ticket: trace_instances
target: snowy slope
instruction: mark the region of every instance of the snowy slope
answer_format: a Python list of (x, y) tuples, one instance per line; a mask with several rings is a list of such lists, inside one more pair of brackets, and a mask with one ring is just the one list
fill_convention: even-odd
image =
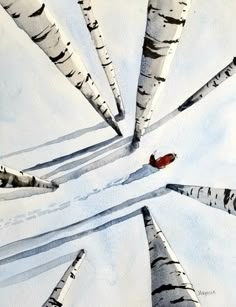
[[(157, 197), (150, 194), (142, 201), (138, 201), (139, 196), (157, 189), (170, 182), (217, 187), (236, 188), (235, 170), (236, 164), (235, 132), (236, 92), (234, 76), (202, 101), (161, 128), (146, 135), (139, 149), (131, 155), (127, 155), (124, 149), (133, 130), (135, 111), (135, 101), (144, 32), (147, 1), (121, 1), (95, 0), (94, 4), (117, 74), (127, 114), (125, 121), (120, 123), (125, 140), (116, 137), (112, 129), (103, 125), (100, 118), (85, 99), (60, 73), (37, 46), (33, 44), (25, 33), (17, 28), (11, 18), (0, 8), (0, 29), (1, 46), (0, 51), (0, 91), (1, 95), (0, 130), (1, 142), (0, 163), (16, 169), (25, 169), (79, 151), (74, 155), (31, 172), (39, 176), (55, 171), (51, 178), (62, 178), (60, 188), (55, 192), (22, 198), (22, 191), (0, 191), (0, 228), (1, 246), (75, 223), (109, 208), (136, 198), (131, 206), (110, 214), (38, 239), (0, 248), (0, 306), (5, 307), (42, 306), (79, 249), (84, 248), (88, 253), (67, 298), (64, 306), (141, 307), (151, 306), (149, 257), (142, 217), (138, 215), (115, 225), (32, 256), (5, 263), (1, 260), (21, 252), (57, 239), (77, 234), (129, 213), (145, 205), (149, 207), (197, 291), (216, 291), (211, 295), (198, 295), (203, 307), (223, 307), (235, 305), (234, 278), (236, 274), (236, 249), (234, 245), (235, 217), (213, 209), (173, 192)], [(228, 64), (235, 55), (236, 43), (233, 37), (236, 24), (234, 13), (236, 6), (231, 0), (192, 1), (189, 17), (174, 59), (169, 76), (159, 102), (159, 109), (153, 116), (152, 123), (179, 105), (218, 71)], [(115, 113), (116, 107), (104, 73), (98, 61), (78, 4), (71, 0), (46, 0), (51, 12), (69, 37), (90, 71), (103, 95)], [(161, 155), (173, 151), (178, 153), (179, 159), (167, 169), (124, 185), (115, 185), (103, 190), (109, 184), (124, 179), (147, 163), (150, 153), (157, 148)], [(15, 155), (5, 156), (10, 153), (36, 146), (74, 132), (79, 131), (70, 137), (60, 139), (51, 144)], [(77, 199), (92, 193), (86, 200)], [(17, 199), (4, 201), (5, 197)]]

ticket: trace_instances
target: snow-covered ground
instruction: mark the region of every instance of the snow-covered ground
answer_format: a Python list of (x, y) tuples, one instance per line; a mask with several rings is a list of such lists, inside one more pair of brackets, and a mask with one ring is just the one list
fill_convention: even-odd
[[(27, 169), (44, 162), (43, 166), (30, 172), (40, 177), (50, 173), (50, 179), (60, 178), (61, 186), (56, 192), (27, 197), (27, 190), (2, 190), (0, 197), (0, 307), (41, 306), (45, 301), (80, 248), (87, 250), (87, 255), (65, 301), (65, 306), (102, 307), (142, 307), (151, 306), (149, 257), (145, 232), (141, 215), (135, 215), (129, 219), (122, 219), (110, 227), (103, 227), (91, 232), (85, 231), (130, 213), (146, 204), (149, 208), (182, 264), (197, 292), (214, 291), (211, 295), (198, 295), (203, 307), (217, 307), (236, 306), (236, 295), (234, 289), (236, 272), (235, 217), (209, 207), (173, 192), (165, 193), (158, 189), (169, 183), (176, 183), (235, 188), (236, 150), (235, 142), (236, 76), (229, 79), (197, 105), (184, 112), (161, 128), (145, 135), (138, 151), (126, 156), (125, 148), (133, 131), (135, 111), (135, 100), (144, 32), (147, 1), (141, 0), (118, 1), (96, 0), (94, 4), (117, 74), (128, 116), (120, 125), (124, 134), (124, 141), (116, 137), (112, 129), (103, 125), (101, 119), (78, 90), (74, 88), (23, 31), (19, 30), (4, 10), (0, 9), (0, 36), (1, 40), (0, 57), (0, 91), (1, 95), (0, 130), (1, 142), (0, 163), (15, 169)], [(217, 72), (228, 64), (236, 54), (235, 28), (236, 22), (234, 15), (236, 4), (229, 0), (222, 1), (218, 0), (193, 0), (185, 29), (170, 70), (169, 78), (159, 100), (152, 124), (176, 107)], [(116, 114), (116, 108), (112, 94), (96, 55), (78, 4), (71, 0), (46, 0), (50, 10), (81, 56), (99, 88)], [(162, 154), (173, 151), (178, 153), (179, 159), (167, 168), (126, 184), (117, 184), (147, 163), (150, 153), (156, 149)], [(67, 226), (122, 203), (121, 210), (72, 226)], [(63, 244), (47, 245), (44, 251), (36, 248), (63, 237), (71, 237)], [(53, 140), (57, 141), (35, 149), (21, 151)], [(31, 237), (63, 227), (59, 232), (52, 232), (40, 237)], [(71, 137), (58, 138), (76, 131)], [(58, 161), (51, 160), (75, 153)], [(33, 249), (30, 255), (21, 252)], [(22, 153), (6, 156), (10, 153), (18, 151)], [(30, 240), (16, 242), (25, 238)]]

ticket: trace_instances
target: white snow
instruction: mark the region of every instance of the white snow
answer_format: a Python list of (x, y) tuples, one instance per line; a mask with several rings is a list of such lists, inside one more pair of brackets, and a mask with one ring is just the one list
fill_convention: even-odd
[[(234, 140), (236, 103), (236, 77), (233, 76), (203, 100), (159, 129), (145, 136), (139, 149), (134, 153), (66, 182), (55, 192), (0, 202), (0, 246), (65, 226), (91, 216), (101, 211), (162, 187), (169, 182), (173, 183), (236, 188), (235, 170), (236, 144)], [(0, 154), (0, 163), (19, 170), (60, 157), (116, 136), (110, 127), (87, 133), (79, 137), (20, 154), (1, 158), (6, 154), (41, 144), (72, 132), (99, 124), (101, 120), (83, 96), (62, 75), (41, 51), (1, 8), (0, 13), (1, 24), (0, 29), (0, 91), (1, 95), (0, 130), (1, 143)], [(104, 230), (67, 243), (43, 253), (0, 266), (0, 307), (42, 306), (79, 249), (85, 248), (87, 255), (65, 300), (65, 306), (98, 307), (151, 307), (149, 258), (145, 231), (141, 215), (137, 216)], [(198, 296), (203, 307), (227, 307), (236, 305), (236, 295), (234, 289), (236, 272), (235, 217), (201, 204), (172, 192), (165, 195), (137, 203), (130, 207), (80, 226), (60, 233), (58, 237), (66, 237), (97, 226), (147, 205), (161, 228), (197, 291), (215, 291), (215, 294)], [(152, 123), (174, 109), (208, 80), (229, 63), (236, 54), (235, 28), (236, 24), (235, 14), (236, 4), (230, 0), (193, 0), (186, 25), (164, 89), (159, 99)], [(147, 2), (143, 0), (116, 1), (95, 0), (94, 9), (102, 25), (105, 40), (115, 67), (128, 117), (120, 123), (125, 138), (133, 134), (136, 90), (140, 66)], [(112, 94), (96, 55), (78, 4), (71, 0), (46, 0), (51, 12), (68, 36), (93, 76), (99, 88), (115, 113), (116, 107)], [(110, 183), (128, 176), (146, 164), (154, 149), (162, 153), (176, 152), (179, 158), (167, 168), (144, 178), (124, 185), (119, 185), (103, 190)], [(66, 175), (103, 157), (112, 155), (117, 148), (100, 155), (90, 152), (49, 167), (31, 172), (38, 176), (44, 175), (67, 163), (86, 157), (93, 158), (83, 164), (56, 174), (53, 178)], [(14, 250), (0, 249), (0, 260), (23, 250), (18, 246)], [(45, 264), (60, 257), (61, 264), (47, 271)], [(96, 189), (102, 189), (82, 202), (76, 198), (92, 192)], [(33, 248), (38, 245), (31, 241), (27, 249)], [(40, 266), (45, 271), (38, 275)], [(30, 274), (35, 276), (27, 280)]]

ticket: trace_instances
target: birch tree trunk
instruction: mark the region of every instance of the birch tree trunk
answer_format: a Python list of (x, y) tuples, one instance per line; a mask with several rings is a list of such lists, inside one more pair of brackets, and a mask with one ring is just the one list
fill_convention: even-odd
[(175, 306), (178, 307), (187, 307), (200, 306), (196, 293), (181, 265), (160, 229), (153, 219), (147, 207), (143, 207), (142, 211), (146, 233), (149, 246), (150, 264), (151, 268), (152, 298), (152, 306), (165, 307)]
[(226, 189), (224, 189), (200, 186), (185, 185), (173, 184), (167, 184), (166, 187), (167, 188), (179, 193), (190, 197), (201, 202), (206, 205), (225, 211), (231, 214), (236, 215), (236, 190), (224, 188)]
[(138, 85), (136, 105), (136, 116), (135, 127), (132, 144), (133, 147), (138, 147), (138, 144), (148, 125), (150, 120), (150, 116), (153, 111), (157, 95), (159, 95), (168, 74), (169, 68), (181, 35), (183, 27), (184, 27), (189, 6), (191, 0), (187, 0), (183, 2), (172, 0), (149, 0), (148, 4), (146, 29), (143, 47), (143, 51)]
[(85, 256), (85, 251), (81, 249), (76, 258), (73, 262), (68, 268), (57, 285), (54, 289), (48, 300), (41, 306), (44, 307), (54, 307), (52, 306), (62, 307), (64, 299), (73, 281), (74, 280), (80, 266)]
[(94, 108), (115, 131), (120, 135), (122, 135), (120, 130), (107, 104), (101, 96), (89, 74), (81, 61), (80, 57), (76, 54), (67, 38), (63, 36), (55, 21), (48, 11), (44, 3), (39, 0), (0, 0), (0, 3), (7, 12), (14, 20), (18, 26), (26, 32), (32, 40), (35, 43), (44, 51), (49, 58), (63, 74), (76, 88), (80, 90)]
[(21, 171), (17, 171), (2, 165), (0, 167), (0, 188), (8, 188), (29, 187), (33, 187), (46, 188), (55, 190), (59, 187), (56, 183), (45, 180), (39, 178), (25, 173)]
[(91, 0), (83, 0), (78, 2), (80, 5), (87, 27), (90, 33), (91, 37), (93, 41), (99, 58), (102, 66), (104, 70), (108, 81), (113, 93), (116, 103), (118, 111), (119, 119), (123, 119), (125, 114), (124, 106), (123, 103), (120, 91), (116, 77), (112, 61), (107, 50), (101, 31), (101, 28), (93, 12), (92, 4)]
[[(219, 86), (222, 83), (230, 77), (234, 75), (236, 72), (236, 58), (234, 58), (232, 62), (219, 72), (211, 79), (198, 90), (191, 96), (182, 104), (177, 108), (166, 115), (158, 121), (155, 125), (155, 129), (158, 128), (166, 123), (170, 120), (177, 116), (179, 114), (184, 111), (198, 102)], [(150, 115), (149, 118), (150, 120)]]

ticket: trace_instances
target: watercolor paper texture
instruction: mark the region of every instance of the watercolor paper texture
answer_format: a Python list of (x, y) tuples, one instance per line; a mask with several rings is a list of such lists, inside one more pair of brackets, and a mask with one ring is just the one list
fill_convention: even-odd
[(107, 77), (110, 86), (113, 92), (119, 114), (119, 118), (123, 119), (125, 114), (124, 106), (123, 103), (119, 87), (117, 82), (113, 65), (111, 59), (109, 55), (103, 38), (101, 32), (99, 24), (94, 14), (92, 7), (92, 2), (89, 0), (78, 1), (81, 7), (82, 12), (84, 16), (87, 27), (89, 31), (97, 52), (103, 68)]
[(157, 96), (166, 80), (175, 51), (180, 39), (181, 34), (186, 22), (186, 18), (191, 1), (189, 0), (184, 2), (172, 0), (151, 0), (148, 2), (147, 15), (147, 22), (145, 34), (140, 72), (137, 91), (136, 114), (135, 129), (133, 139), (133, 145), (136, 146), (148, 125), (155, 107)]
[(169, 306), (173, 305), (178, 306), (185, 306), (189, 307), (194, 306), (200, 306), (199, 302), (194, 289), (180, 263), (167, 241), (163, 233), (152, 217), (147, 207), (143, 207), (142, 211), (145, 229), (147, 236), (150, 258), (151, 277), (152, 299), (152, 306)]
[[(121, 307), (182, 306), (223, 307), (236, 306), (235, 280), (236, 272), (235, 221), (236, 159), (235, 133), (236, 95), (235, 53), (236, 2), (229, 0), (156, 1), (140, 0), (119, 1), (101, 0), (82, 1), (64, 0), (0, 0), (0, 163), (2, 167), (0, 171), (0, 307), (40, 307), (47, 303), (70, 307)], [(157, 169), (149, 164), (150, 156), (155, 152), (155, 160), (175, 152), (178, 158), (173, 161), (163, 160), (166, 167)], [(82, 249), (87, 252), (74, 279), (64, 278), (74, 274), (72, 264)], [(87, 26), (90, 19), (99, 23), (99, 27), (89, 32)], [(145, 112), (137, 111), (137, 99), (145, 108)], [(151, 73), (153, 78), (140, 77), (140, 73)], [(164, 55), (156, 58), (144, 57), (143, 53), (151, 55)], [(158, 83), (154, 76), (164, 78), (165, 82)], [(151, 96), (137, 94), (137, 89)], [(162, 42), (154, 42), (150, 35)]]
[(55, 21), (47, 10), (46, 5), (39, 0), (35, 0), (30, 2), (26, 0), (10, 1), (12, 0), (1, 0), (0, 4), (9, 14), (20, 28), (21, 28), (29, 35), (33, 42), (37, 44), (47, 55), (49, 58), (73, 85), (82, 92), (91, 104), (98, 112), (120, 135), (121, 133), (105, 101), (102, 99), (100, 94), (96, 88), (90, 75), (84, 68), (82, 63), (79, 63), (79, 60), (71, 46), (71, 42), (62, 37), (60, 29), (57, 26)]

